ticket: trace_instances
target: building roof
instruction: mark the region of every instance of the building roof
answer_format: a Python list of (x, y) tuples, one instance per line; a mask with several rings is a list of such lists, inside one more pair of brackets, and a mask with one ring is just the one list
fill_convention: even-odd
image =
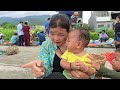
[(111, 14), (116, 13), (120, 13), (120, 11), (111, 11)]

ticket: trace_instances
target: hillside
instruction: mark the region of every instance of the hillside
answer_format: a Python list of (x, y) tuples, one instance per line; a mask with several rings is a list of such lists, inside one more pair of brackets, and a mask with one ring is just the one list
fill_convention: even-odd
[(22, 22), (27, 21), (31, 24), (34, 25), (39, 24), (40, 25), (44, 25), (48, 17), (51, 17), (51, 15), (41, 15), (39, 16), (29, 16), (18, 18), (4, 17), (0, 17), (0, 25), (4, 22), (9, 22), (15, 24), (15, 25), (19, 23), (19, 21), (24, 21)]

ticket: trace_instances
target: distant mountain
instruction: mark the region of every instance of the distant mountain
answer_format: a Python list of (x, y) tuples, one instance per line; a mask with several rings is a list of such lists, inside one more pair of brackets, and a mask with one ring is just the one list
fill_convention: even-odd
[(0, 25), (4, 22), (9, 22), (16, 25), (17, 24), (21, 21), (25, 22), (26, 21), (30, 22), (28, 23), (34, 25), (39, 24), (40, 25), (44, 25), (47, 20), (48, 17), (51, 17), (51, 15), (43, 15), (37, 16), (33, 15), (35, 16), (29, 16), (18, 18), (4, 17), (0, 17)]

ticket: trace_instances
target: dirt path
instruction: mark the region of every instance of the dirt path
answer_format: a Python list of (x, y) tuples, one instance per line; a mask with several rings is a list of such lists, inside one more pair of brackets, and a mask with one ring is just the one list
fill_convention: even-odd
[[(29, 69), (24, 69), (20, 67), (22, 65), (31, 61), (36, 60), (38, 59), (40, 46), (36, 46), (38, 47), (18, 47), (20, 51), (18, 54), (9, 56), (5, 55), (0, 55), (0, 79), (33, 79), (33, 77), (31, 73), (31, 70)], [(107, 52), (111, 52), (115, 50), (116, 49), (106, 48), (107, 49), (103, 48), (86, 48), (87, 51), (91, 53), (97, 54), (101, 54)], [(4, 50), (9, 46), (0, 46), (0, 50)]]

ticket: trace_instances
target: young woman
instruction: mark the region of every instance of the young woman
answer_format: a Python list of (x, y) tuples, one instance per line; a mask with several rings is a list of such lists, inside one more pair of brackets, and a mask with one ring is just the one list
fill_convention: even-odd
[[(70, 25), (69, 18), (65, 15), (61, 14), (57, 14), (52, 16), (50, 22), (50, 26), (49, 39), (48, 39), (44, 42), (42, 44), (40, 48), (40, 60), (36, 60), (32, 62), (26, 64), (21, 67), (26, 68), (31, 68), (32, 70), (33, 75), (40, 78), (57, 79), (64, 79), (66, 78), (62, 75), (63, 69), (60, 65), (61, 55), (67, 50), (66, 46), (66, 42), (69, 30), (70, 30)], [(90, 77), (85, 73), (77, 70), (71, 70), (71, 72), (75, 78), (81, 79), (82, 78), (87, 79)], [(81, 68), (85, 68), (84, 65), (83, 66), (81, 62), (77, 63), (81, 65)], [(85, 71), (89, 72), (89, 66)], [(96, 72), (95, 71), (93, 72), (90, 71), (92, 74)]]

